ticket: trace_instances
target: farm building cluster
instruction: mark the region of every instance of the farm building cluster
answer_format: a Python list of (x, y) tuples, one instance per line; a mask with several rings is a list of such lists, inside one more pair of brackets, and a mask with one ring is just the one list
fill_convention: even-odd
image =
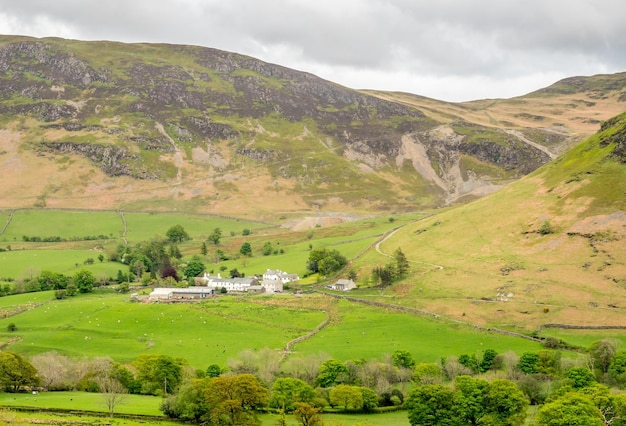
[(149, 300), (203, 299), (209, 297), (214, 294), (226, 292), (229, 293), (235, 292), (242, 293), (282, 293), (285, 284), (298, 281), (301, 278), (296, 274), (291, 274), (278, 270), (267, 269), (267, 271), (261, 275), (256, 275), (249, 277), (244, 277), (232, 278), (222, 277), (219, 273), (214, 276), (206, 273), (202, 276), (195, 279), (195, 285), (184, 288), (156, 288), (149, 294)]

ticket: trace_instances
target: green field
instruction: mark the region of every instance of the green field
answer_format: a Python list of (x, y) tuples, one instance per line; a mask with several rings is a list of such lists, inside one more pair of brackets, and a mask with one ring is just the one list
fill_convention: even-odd
[[(323, 353), (340, 360), (381, 358), (398, 350), (409, 350), (418, 361), (434, 362), (442, 356), (474, 353), (486, 349), (493, 349), (499, 352), (514, 351), (518, 353), (541, 349), (539, 344), (528, 340), (479, 331), (472, 327), (416, 315), (366, 306), (346, 301), (337, 302), (326, 296), (257, 296), (243, 297), (225, 296), (198, 304), (147, 304), (131, 302), (129, 296), (101, 292), (58, 301), (48, 292), (6, 297), (0, 300), (5, 303), (15, 299), (14, 304), (28, 309), (14, 316), (0, 320), (0, 340), (20, 338), (7, 347), (10, 351), (31, 355), (55, 350), (71, 356), (108, 356), (119, 362), (129, 362), (142, 354), (165, 354), (186, 359), (192, 367), (204, 369), (212, 363), (223, 365), (244, 350), (268, 348), (279, 351), (290, 341), (309, 332), (326, 319), (325, 307), (337, 312), (330, 325), (312, 338), (296, 345), (292, 357)], [(15, 323), (19, 330), (10, 334), (6, 330), (8, 323)]]
[[(0, 407), (25, 407), (38, 408), (42, 410), (78, 410), (92, 412), (106, 412), (103, 395), (94, 393), (74, 392), (43, 392), (36, 395), (28, 394), (12, 394), (0, 393)], [(73, 421), (85, 421), (93, 418), (93, 423), (126, 426), (144, 424), (159, 424), (168, 425), (181, 423), (167, 422), (164, 417), (162, 423), (154, 419), (125, 419), (117, 417), (113, 419), (98, 417), (89, 417), (84, 415), (56, 414), (38, 412), (9, 412), (0, 409), (0, 421), (12, 420), (8, 423), (15, 423), (19, 420), (29, 419), (65, 421), (69, 423)], [(407, 411), (396, 411), (382, 414), (342, 414), (326, 413), (321, 416), (326, 423), (347, 426), (359, 423), (374, 426), (409, 426)], [(162, 397), (133, 395), (126, 395), (124, 403), (115, 408), (116, 414), (129, 414), (153, 416), (162, 416), (159, 406), (163, 400)], [(273, 426), (279, 417), (275, 414), (261, 414), (259, 418), (264, 426)], [(299, 424), (292, 415), (286, 415), (287, 426), (295, 426)]]
[[(107, 408), (102, 394), (79, 392), (41, 392), (35, 395), (26, 393), (9, 394), (7, 393), (0, 393), (0, 406), (10, 407), (15, 406), (33, 407), (43, 409), (78, 410), (97, 412), (107, 412)], [(162, 416), (162, 412), (158, 409), (163, 399), (160, 397), (128, 394), (124, 396), (124, 403), (116, 407), (115, 412), (125, 414), (134, 414), (152, 416)]]

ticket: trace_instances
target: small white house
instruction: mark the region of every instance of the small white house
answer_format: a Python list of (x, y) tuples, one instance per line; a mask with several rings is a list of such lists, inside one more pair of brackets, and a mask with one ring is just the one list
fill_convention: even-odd
[(339, 279), (339, 280), (334, 283), (335, 284), (330, 285), (330, 288), (337, 291), (348, 291), (353, 289), (356, 288), (356, 284), (350, 279)]
[(283, 292), (284, 286), (283, 282), (279, 280), (268, 280), (264, 279), (261, 283), (262, 287), (264, 287), (266, 293), (278, 293)]
[(276, 280), (280, 281), (284, 284), (291, 282), (297, 281), (301, 278), (296, 274), (289, 274), (280, 270), (267, 269), (262, 276), (263, 280)]

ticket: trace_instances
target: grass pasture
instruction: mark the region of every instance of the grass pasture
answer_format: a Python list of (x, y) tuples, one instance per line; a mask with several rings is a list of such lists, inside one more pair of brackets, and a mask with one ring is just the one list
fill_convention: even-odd
[[(26, 393), (0, 393), (0, 406), (9, 407), (21, 406), (39, 408), (43, 410), (55, 409), (66, 410), (81, 410), (95, 412), (106, 412), (107, 408), (102, 394), (82, 392), (41, 392), (35, 395)], [(158, 409), (163, 399), (161, 397), (141, 395), (133, 395), (129, 394), (125, 396), (125, 402), (116, 407), (115, 413), (154, 416), (162, 416), (162, 412)]]
[(224, 236), (226, 236), (233, 232), (237, 235), (241, 235), (244, 229), (248, 229), (252, 230), (269, 227), (263, 223), (244, 220), (224, 218), (225, 217), (198, 215), (191, 215), (167, 213), (152, 213), (126, 212), (124, 214), (127, 226), (127, 233), (126, 237), (130, 244), (148, 240), (156, 236), (164, 237), (167, 230), (174, 225), (181, 225), (194, 240), (200, 241), (205, 240), (212, 231), (216, 228), (220, 228)]
[[(38, 276), (41, 271), (48, 270), (71, 276), (81, 269), (85, 269), (90, 271), (97, 277), (104, 275), (108, 277), (115, 277), (118, 269), (127, 270), (127, 266), (119, 263), (105, 262), (99, 262), (97, 258), (99, 254), (107, 254), (100, 251), (90, 250), (58, 250), (48, 249), (46, 250), (16, 250), (0, 252), (0, 264), (2, 268), (0, 276), (4, 277), (19, 278), (30, 278), (30, 276)], [(94, 259), (94, 263), (90, 265), (83, 264), (88, 257)]]
[(393, 310), (380, 309), (346, 301), (338, 301), (337, 310), (339, 318), (312, 338), (296, 345), (294, 349), (296, 354), (322, 352), (327, 353), (337, 359), (346, 360), (356, 357), (365, 359), (378, 358), (385, 354), (390, 354), (397, 350), (406, 350), (413, 354), (418, 362), (435, 362), (443, 356), (460, 355), (464, 353), (472, 354), (488, 349), (493, 349), (500, 353), (514, 351), (519, 354), (526, 351), (536, 351), (542, 348), (540, 344), (524, 339), (480, 331), (471, 326)]
[[(130, 302), (128, 296), (99, 293), (62, 300), (34, 299), (35, 292), (31, 299), (22, 296), (15, 300), (30, 309), (0, 321), (0, 341), (20, 338), (8, 346), (9, 350), (29, 355), (56, 350), (71, 356), (82, 357), (109, 356), (119, 362), (129, 362), (142, 354), (153, 353), (185, 358), (191, 366), (203, 369), (214, 363), (223, 365), (244, 350), (268, 348), (280, 351), (288, 341), (308, 333), (326, 318), (325, 310), (332, 312), (330, 325), (312, 338), (296, 345), (292, 357), (323, 353), (340, 360), (380, 358), (399, 349), (410, 351), (417, 360), (432, 362), (443, 356), (473, 353), (490, 348), (500, 352), (512, 350), (518, 353), (540, 349), (540, 345), (527, 340), (477, 331), (471, 327), (401, 312), (380, 309), (318, 295), (265, 297), (259, 296), (240, 298), (227, 296), (196, 304), (146, 304)], [(15, 323), (19, 331), (11, 333), (5, 331), (9, 322)], [(0, 300), (9, 300), (16, 296), (10, 296)]]
[[(103, 235), (108, 238), (116, 239), (122, 237), (123, 223), (119, 214), (115, 212), (105, 211), (40, 210), (36, 209), (21, 209), (15, 211), (11, 220), (5, 231), (0, 237), (0, 241), (10, 243), (21, 242), (23, 236), (31, 237), (35, 236), (43, 238), (58, 236), (64, 239), (72, 239)], [(7, 215), (6, 211), (2, 212), (2, 216)]]
[[(282, 308), (242, 302), (233, 297), (224, 297), (200, 304), (143, 304), (130, 302), (129, 296), (97, 293), (58, 301), (50, 298), (33, 308), (12, 317), (0, 320), (0, 340), (5, 341), (17, 337), (21, 339), (8, 347), (13, 351), (29, 355), (55, 350), (71, 356), (82, 357), (110, 356), (116, 361), (129, 362), (142, 354), (152, 353), (184, 358), (194, 367), (203, 369), (214, 363), (225, 365), (226, 361), (246, 349), (267, 347), (279, 350), (290, 340), (308, 332), (324, 320), (325, 316), (322, 312), (304, 309)], [(18, 331), (14, 333), (6, 333), (8, 322), (16, 323)], [(15, 296), (9, 296), (0, 300), (10, 300)], [(25, 303), (26, 298), (20, 298), (21, 303)]]

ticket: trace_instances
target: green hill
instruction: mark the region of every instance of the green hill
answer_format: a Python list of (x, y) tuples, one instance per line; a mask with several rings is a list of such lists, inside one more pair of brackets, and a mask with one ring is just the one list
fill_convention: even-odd
[[(493, 326), (533, 331), (543, 324), (557, 323), (581, 326), (619, 326), (626, 323), (626, 168), (624, 157), (626, 114), (622, 114), (604, 123), (600, 132), (540, 169), (493, 195), (447, 211), (403, 228), (381, 245), (382, 252), (391, 253), (399, 246), (411, 262), (413, 275), (383, 292), (384, 300), (420, 308), (455, 318)], [(371, 257), (363, 260), (362, 272), (368, 271), (372, 262), (381, 261)]]

